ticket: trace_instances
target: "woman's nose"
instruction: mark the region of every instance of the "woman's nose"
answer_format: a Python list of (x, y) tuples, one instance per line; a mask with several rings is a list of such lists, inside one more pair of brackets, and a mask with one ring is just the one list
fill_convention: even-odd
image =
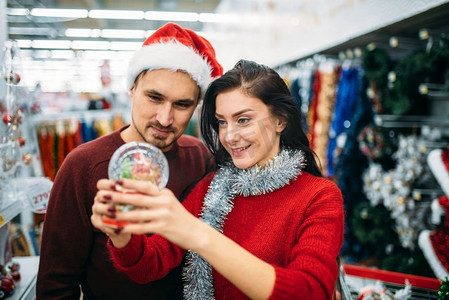
[(225, 133), (225, 141), (228, 143), (232, 143), (238, 141), (240, 135), (239, 132), (239, 128), (236, 126), (229, 126), (228, 124), (228, 126)]

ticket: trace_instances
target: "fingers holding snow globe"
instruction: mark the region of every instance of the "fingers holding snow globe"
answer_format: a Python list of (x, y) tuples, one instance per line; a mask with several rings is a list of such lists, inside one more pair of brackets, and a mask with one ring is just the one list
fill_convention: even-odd
[[(158, 195), (167, 184), (169, 173), (169, 169), (167, 161), (161, 150), (149, 144), (142, 142), (130, 142), (118, 148), (111, 158), (108, 169), (109, 179), (102, 179), (97, 184), (98, 191), (94, 201), (92, 220), (93, 224), (101, 229), (109, 235), (114, 234), (118, 234), (123, 226), (135, 221), (126, 219), (127, 215), (121, 213), (139, 210), (148, 207), (149, 196)], [(135, 222), (139, 222), (136, 218)]]

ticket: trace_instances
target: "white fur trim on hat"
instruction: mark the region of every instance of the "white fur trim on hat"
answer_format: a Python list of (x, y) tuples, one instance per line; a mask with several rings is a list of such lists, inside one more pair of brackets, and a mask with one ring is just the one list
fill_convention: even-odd
[(437, 278), (443, 279), (449, 276), (448, 270), (446, 270), (439, 260), (432, 245), (430, 238), (431, 231), (427, 230), (424, 230), (419, 234), (418, 243), (425, 257)]
[(144, 46), (135, 53), (131, 59), (128, 67), (127, 78), (127, 88), (131, 89), (136, 78), (143, 70), (167, 69), (175, 71), (180, 70), (184, 71), (191, 76), (194, 81), (196, 81), (201, 90), (202, 97), (212, 79), (211, 75), (212, 69), (206, 58), (199, 54), (191, 48), (177, 41), (174, 40), (162, 43), (156, 43), (146, 46)]
[(429, 167), (439, 184), (443, 191), (446, 195), (449, 195), (449, 172), (446, 168), (442, 159), (442, 150), (440, 149), (434, 149), (428, 154), (427, 158), (427, 162), (429, 166)]

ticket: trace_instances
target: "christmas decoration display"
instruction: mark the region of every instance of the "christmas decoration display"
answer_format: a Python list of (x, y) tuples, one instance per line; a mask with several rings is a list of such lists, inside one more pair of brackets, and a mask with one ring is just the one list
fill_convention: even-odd
[[(162, 151), (156, 147), (144, 142), (131, 142), (123, 145), (116, 150), (112, 156), (109, 164), (108, 171), (109, 178), (113, 180), (128, 179), (147, 181), (150, 181), (162, 189), (166, 186), (169, 175), (169, 170), (168, 163)], [(116, 204), (117, 211), (127, 211), (137, 208), (132, 205), (126, 205)], [(124, 224), (105, 217), (103, 221), (108, 224), (115, 225), (122, 225)], [(132, 191), (117, 187), (121, 191), (125, 193), (132, 193)]]
[[(293, 69), (295, 74), (297, 78), (292, 80), (290, 88), (292, 94), (296, 102), (300, 108), (303, 116), (303, 127), (306, 133), (307, 131), (307, 117), (309, 110), (311, 93), (310, 86), (312, 83), (312, 79), (314, 76), (314, 71), (316, 67), (315, 63), (313, 59), (309, 59), (307, 60), (298, 62), (297, 68)], [(294, 74), (292, 74), (282, 76), (289, 78)], [(283, 70), (277, 70), (281, 74)]]
[(366, 93), (371, 102), (376, 113), (380, 113), (384, 111), (382, 101), (385, 97), (387, 91), (388, 79), (388, 74), (392, 67), (392, 63), (390, 57), (385, 49), (379, 48), (372, 44), (370, 44), (367, 51), (363, 52), (362, 57), (362, 65), (365, 76), (368, 82), (368, 85), (366, 89)]
[(310, 104), (314, 113), (309, 122), (310, 143), (310, 147), (314, 150), (320, 161), (323, 173), (325, 173), (327, 164), (327, 158), (326, 156), (328, 144), (328, 132), (331, 124), (335, 101), (336, 89), (340, 72), (340, 67), (330, 62), (320, 64), (319, 70), (317, 70), (315, 76), (320, 80), (314, 85), (313, 96)]
[(388, 136), (385, 131), (385, 130), (380, 127), (372, 125), (367, 125), (358, 136), (359, 146), (363, 154), (368, 157), (371, 161), (380, 163), (384, 168), (389, 166), (393, 167), (394, 163), (391, 158), (392, 154), (396, 151), (397, 147), (393, 144), (394, 137)]
[(338, 140), (344, 139), (346, 129), (351, 126), (350, 120), (351, 118), (356, 100), (359, 96), (360, 82), (360, 76), (361, 70), (358, 68), (344, 68), (341, 73), (338, 84), (335, 105), (329, 131), (329, 140), (327, 148), (327, 176), (334, 176), (335, 158), (338, 156), (336, 152), (338, 148)]
[[(345, 239), (341, 254), (350, 262), (360, 261), (370, 255), (370, 249), (364, 248), (358, 240), (354, 233), (354, 229), (350, 225), (354, 209), (359, 203), (363, 203), (367, 201), (363, 188), (362, 175), (368, 165), (368, 158), (364, 156), (359, 147), (358, 136), (361, 130), (366, 126), (373, 123), (373, 111), (371, 102), (363, 92), (354, 104), (354, 110), (350, 121), (351, 125), (346, 131), (346, 142), (338, 158), (335, 168), (337, 183), (343, 194), (346, 215), (345, 226)], [(361, 80), (361, 90), (366, 90), (369, 83), (365, 80)]]
[(394, 293), (385, 287), (385, 286), (381, 281), (377, 281), (373, 284), (369, 284), (364, 286), (361, 285), (361, 282), (349, 281), (347, 282), (351, 289), (358, 292), (357, 300), (405, 300), (410, 299), (411, 295), (411, 289), (412, 287), (406, 279), (404, 288), (396, 291)]
[(7, 265), (7, 267), (9, 270), (10, 275), (11, 275), (15, 282), (19, 282), (21, 279), (20, 268), (20, 264), (16, 262), (12, 261)]
[(447, 278), (443, 280), (440, 288), (438, 292), (438, 300), (449, 300), (449, 278)]
[(435, 149), (430, 152), (427, 158), (428, 165), (432, 173), (446, 195), (449, 195), (449, 146), (444, 149)]
[(395, 229), (399, 236), (401, 244), (404, 248), (414, 249), (415, 244), (418, 235), (421, 230), (425, 229), (423, 220), (425, 216), (425, 211), (416, 203), (421, 200), (414, 197), (412, 186), (414, 181), (425, 171), (426, 148), (424, 139), (420, 137), (411, 135), (413, 136), (399, 136), (399, 141), (398, 150), (392, 155), (396, 162), (396, 167), (384, 172), (380, 164), (371, 162), (363, 176), (365, 193), (372, 206), (376, 206), (381, 203), (389, 211), (391, 216), (395, 221)]
[(6, 267), (4, 265), (0, 265), (0, 299), (4, 299), (9, 296), (14, 294), (17, 287), (16, 284), (20, 282), (21, 278), (20, 272), (20, 266), (18, 263), (12, 261), (12, 262), (8, 263)]
[(419, 87), (424, 83), (429, 86), (437, 84), (444, 85), (445, 75), (449, 69), (449, 40), (444, 37), (440, 37), (439, 42), (431, 47), (421, 47), (397, 62), (393, 62), (390, 58), (386, 50), (371, 44), (367, 51), (364, 52), (362, 58), (362, 64), (366, 77), (369, 81), (369, 87), (367, 93), (373, 104), (374, 110), (379, 113), (398, 115), (428, 115), (430, 110), (427, 94), (422, 92)]
[(394, 68), (395, 79), (382, 101), (385, 114), (389, 113), (397, 115), (428, 115), (430, 110), (430, 103), (426, 94), (420, 92), (419, 87), (421, 83), (443, 84), (446, 78), (446, 74), (449, 70), (449, 40), (441, 36), (439, 43), (429, 48), (419, 48), (408, 56), (398, 62)]
[(20, 162), (21, 156), (19, 148), (24, 146), (26, 141), (21, 135), (20, 128), (19, 126), (22, 122), (22, 115), (16, 104), (16, 86), (20, 81), (20, 76), (16, 70), (16, 65), (18, 50), (17, 44), (11, 41), (7, 41), (5, 44), (3, 62), (1, 70), (2, 76), (6, 83), (6, 88), (5, 105), (1, 107), (2, 118), (2, 122), (0, 134), (0, 155), (2, 159), (2, 165), (0, 169), (0, 179), (4, 179), (13, 178), (17, 168)]
[(435, 212), (438, 207), (442, 207), (445, 212), (445, 222), (438, 228), (432, 231), (426, 229), (420, 233), (418, 243), (437, 278), (443, 279), (449, 276), (449, 199), (446, 195), (439, 197), (436, 201), (438, 206), (433, 206)]
[(436, 276), (441, 279), (449, 277), (449, 199), (447, 195), (449, 195), (449, 146), (445, 149), (435, 149), (430, 152), (427, 157), (427, 161), (430, 169), (446, 195), (443, 195), (434, 200), (432, 204), (433, 220), (434, 223), (439, 224), (441, 219), (441, 215), (445, 216), (443, 224), (434, 230), (424, 230), (420, 233), (418, 243)]

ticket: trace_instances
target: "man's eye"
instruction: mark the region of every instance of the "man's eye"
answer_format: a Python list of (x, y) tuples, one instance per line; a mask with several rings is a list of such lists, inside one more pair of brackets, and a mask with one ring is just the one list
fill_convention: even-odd
[(148, 96), (152, 101), (156, 101), (158, 102), (162, 101), (161, 97), (154, 95), (148, 95)]
[(189, 103), (185, 103), (179, 102), (181, 103), (176, 103), (176, 107), (177, 106), (181, 108), (187, 108), (191, 107), (191, 104)]

